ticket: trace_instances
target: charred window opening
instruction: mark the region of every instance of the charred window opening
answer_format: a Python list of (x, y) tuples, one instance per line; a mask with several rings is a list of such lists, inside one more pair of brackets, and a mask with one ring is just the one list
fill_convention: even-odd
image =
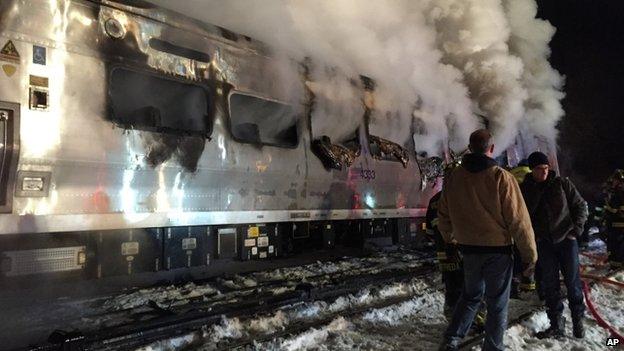
[(393, 142), (373, 135), (369, 135), (370, 149), (371, 154), (373, 158), (380, 160), (397, 161), (402, 163), (403, 167), (407, 167), (407, 163), (409, 162), (409, 158), (407, 150), (397, 144)]
[(210, 136), (211, 124), (209, 120), (209, 104), (207, 91), (201, 86), (150, 74), (142, 73), (121, 68), (114, 68), (111, 73), (109, 88), (109, 96), (111, 100), (111, 120), (127, 128), (131, 128), (170, 134)]
[(437, 156), (427, 157), (426, 152), (416, 155), (416, 159), (417, 165), (419, 169), (421, 178), (420, 190), (426, 189), (427, 183), (434, 182), (440, 177), (444, 176), (444, 163), (443, 159)]
[(346, 168), (350, 167), (354, 162), (356, 158), (360, 156), (361, 152), (361, 146), (359, 142), (359, 131), (356, 131), (354, 138), (344, 141), (339, 144), (333, 144), (329, 136), (324, 135), (312, 142), (312, 150), (321, 160), (326, 168), (332, 169), (342, 170), (343, 167)]
[(267, 145), (292, 148), (297, 146), (298, 142), (298, 134), (297, 125), (298, 117), (291, 106), (277, 102), (253, 96), (237, 93), (230, 95), (230, 125), (232, 133), (235, 139), (244, 143)]

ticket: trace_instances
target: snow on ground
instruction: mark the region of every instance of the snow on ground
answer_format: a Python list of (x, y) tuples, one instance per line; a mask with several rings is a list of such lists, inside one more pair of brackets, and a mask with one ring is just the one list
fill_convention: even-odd
[(110, 310), (121, 310), (134, 308), (146, 305), (150, 301), (156, 302), (160, 307), (165, 308), (187, 303), (191, 299), (218, 294), (219, 292), (209, 284), (196, 285), (193, 283), (189, 283), (182, 286), (168, 286), (138, 290), (128, 294), (123, 294), (109, 300), (104, 303), (104, 308)]
[[(297, 350), (351, 350), (355, 349), (372, 350), (435, 350), (439, 346), (440, 338), (446, 327), (447, 321), (443, 314), (444, 295), (440, 289), (440, 285), (432, 284), (423, 289), (419, 295), (407, 301), (384, 308), (370, 310), (362, 314), (345, 320), (350, 327), (328, 333), (321, 342), (309, 347), (298, 348)], [(256, 345), (256, 350), (292, 350), (288, 347), (293, 344), (293, 340), (300, 340), (306, 334), (302, 334), (281, 340), (275, 340), (269, 343)], [(534, 307), (534, 301), (511, 300), (510, 317), (514, 318)], [(308, 345), (311, 343), (300, 342), (301, 345)]]
[[(394, 269), (412, 268), (421, 265), (426, 255), (422, 254), (390, 253), (378, 253), (370, 257), (344, 257), (338, 261), (323, 262), (319, 261), (307, 265), (283, 268), (234, 276), (229, 278), (217, 278), (215, 284), (205, 283), (196, 285), (192, 283), (181, 286), (170, 286), (140, 289), (113, 297), (104, 302), (102, 307), (106, 310), (111, 311), (126, 310), (145, 306), (151, 301), (164, 308), (186, 304), (191, 300), (201, 298), (205, 301), (216, 299), (226, 301), (253, 293), (252, 288), (263, 289), (262, 284), (288, 280), (288, 284), (268, 288), (275, 296), (294, 289), (299, 282), (306, 282), (315, 277), (315, 284), (323, 284), (330, 275), (341, 274), (345, 276), (352, 276), (366, 273), (371, 274)], [(246, 288), (247, 292), (235, 292)]]
[(327, 262), (318, 261), (314, 263), (302, 266), (281, 268), (269, 271), (259, 272), (251, 274), (258, 281), (291, 280), (303, 280), (325, 274), (330, 274), (341, 273), (351, 275), (359, 274), (364, 271), (372, 273), (378, 272), (383, 270), (398, 269), (409, 267), (414, 267), (420, 265), (425, 255), (398, 253), (378, 253), (371, 257), (358, 258), (352, 257), (344, 257), (341, 261)]
[[(397, 350), (436, 350), (439, 344), (447, 322), (442, 313), (443, 294), (439, 291), (421, 296), (400, 304), (379, 310), (372, 310), (357, 318), (347, 319), (343, 322), (347, 327), (324, 334), (321, 341), (315, 333), (315, 344), (309, 348), (310, 342), (298, 341), (297, 345), (304, 345), (296, 350), (348, 350), (357, 349), (370, 350), (374, 349)], [(549, 324), (545, 311), (539, 311), (523, 323), (510, 327), (505, 336), (505, 343), (510, 350), (604, 350), (608, 333), (594, 321), (590, 314), (586, 319), (586, 338), (576, 339), (572, 337), (571, 322), (567, 311), (566, 332), (568, 336), (562, 340), (539, 340), (533, 336), (536, 332), (546, 329)], [(624, 292), (604, 285), (596, 285), (592, 290), (592, 299), (599, 308), (601, 315), (613, 325), (624, 330)], [(295, 340), (307, 337), (305, 333), (280, 341), (257, 345), (256, 349), (291, 350)], [(528, 310), (534, 301), (511, 300), (510, 309), (510, 320)], [(480, 347), (475, 347), (474, 350), (480, 350)]]
[[(270, 335), (310, 321), (327, 321), (293, 335), (289, 334), (264, 342), (257, 342), (245, 349), (268, 350), (436, 350), (447, 325), (443, 312), (444, 297), (439, 273), (434, 276), (381, 287), (364, 287), (356, 294), (342, 297), (331, 303), (319, 301), (288, 306), (270, 314), (245, 318), (223, 318), (219, 324), (206, 327), (200, 331), (170, 340), (164, 340), (140, 349), (145, 351), (185, 349), (196, 350), (212, 350), (233, 341)], [(566, 338), (559, 340), (548, 339), (540, 340), (533, 336), (537, 332), (546, 329), (549, 324), (545, 311), (541, 310), (519, 324), (511, 326), (505, 334), (505, 342), (509, 350), (603, 350), (609, 333), (597, 324), (588, 311), (586, 321), (586, 337), (582, 339), (573, 339), (569, 314), (566, 302)], [(346, 270), (359, 270), (372, 264), (370, 260), (353, 259), (326, 264), (317, 263), (310, 265), (276, 270), (254, 275), (258, 282), (267, 279), (283, 279), (296, 277), (303, 280), (323, 272), (334, 273)], [(605, 284), (595, 284), (590, 292), (592, 300), (605, 320), (624, 333), (624, 289)], [(523, 295), (523, 300), (510, 300), (509, 321), (542, 305), (534, 295)], [(405, 301), (382, 308), (370, 308), (355, 314), (348, 314), (350, 310), (374, 305), (398, 297), (405, 297)], [(375, 263), (399, 264), (401, 260), (396, 257), (375, 257)], [(593, 254), (604, 255), (604, 243), (592, 242), (590, 249)], [(620, 272), (613, 279), (624, 282), (624, 272)], [(480, 346), (472, 349), (480, 351)]]
[[(341, 297), (330, 303), (322, 301), (318, 301), (288, 306), (270, 315), (245, 320), (237, 318), (223, 318), (219, 324), (207, 327), (202, 331), (185, 336), (185, 340), (202, 350), (211, 350), (216, 348), (219, 342), (224, 342), (255, 335), (271, 334), (296, 324), (313, 321), (337, 315), (333, 322), (319, 329), (310, 330), (292, 338), (272, 341), (266, 344), (258, 344), (257, 349), (305, 349), (332, 335), (338, 330), (348, 330), (347, 325), (341, 321), (340, 313), (349, 311), (350, 309), (377, 303), (385, 299), (424, 294), (425, 298), (416, 297), (403, 309), (407, 311), (420, 310), (426, 314), (427, 308), (422, 308), (425, 301), (443, 298), (438, 288), (439, 279), (432, 279), (428, 282), (421, 279), (415, 279), (407, 283), (397, 283), (379, 288), (371, 287), (362, 289), (356, 294)], [(173, 346), (170, 341), (158, 342), (141, 349), (146, 351), (157, 350), (173, 350), (180, 345)], [(179, 342), (180, 338), (175, 338), (175, 343)], [(378, 318), (371, 314), (370, 319)], [(431, 284), (437, 285), (432, 288)], [(311, 338), (316, 341), (307, 340)]]
[[(594, 256), (606, 256), (606, 246), (605, 242), (601, 240), (596, 238), (589, 243), (587, 250), (584, 251), (584, 253)], [(591, 257), (584, 255), (579, 255), (579, 260), (581, 265), (591, 265), (596, 263), (595, 259)]]
[[(566, 304), (566, 333), (568, 337), (560, 341), (550, 340), (540, 340), (532, 336), (537, 332), (547, 328), (549, 323), (545, 312), (539, 312), (520, 325), (511, 327), (505, 337), (505, 344), (512, 350), (606, 350), (605, 344), (609, 333), (597, 324), (589, 312), (586, 313), (586, 337), (582, 339), (576, 339), (572, 337), (572, 331), (571, 318)], [(603, 318), (614, 327), (624, 333), (624, 290), (602, 284), (596, 284), (591, 291), (591, 299)]]

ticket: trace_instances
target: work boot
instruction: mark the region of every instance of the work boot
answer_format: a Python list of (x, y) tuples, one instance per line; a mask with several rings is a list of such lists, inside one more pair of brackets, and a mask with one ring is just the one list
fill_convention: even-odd
[(460, 348), (458, 348), (459, 344), (456, 340), (452, 340), (452, 341), (447, 340), (439, 346), (438, 351), (456, 351)]
[(585, 333), (583, 321), (583, 316), (575, 318), (572, 319), (573, 325), (573, 334), (575, 338), (580, 338), (578, 339), (584, 338)]
[(565, 317), (561, 316), (558, 316), (550, 319), (550, 327), (544, 331), (538, 332), (535, 336), (539, 339), (551, 338), (560, 339), (565, 337)]

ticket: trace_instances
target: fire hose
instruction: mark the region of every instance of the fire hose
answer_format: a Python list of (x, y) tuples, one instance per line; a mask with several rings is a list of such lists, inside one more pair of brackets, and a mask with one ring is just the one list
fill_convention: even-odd
[(621, 341), (619, 342), (624, 342), (624, 336), (617, 330), (605, 321), (596, 309), (591, 299), (590, 298), (590, 294), (589, 287), (586, 281), (583, 281), (583, 290), (588, 308), (590, 312), (598, 324), (599, 325), (610, 332), (612, 337), (616, 337)]
[(624, 282), (621, 282), (610, 279), (607, 277), (590, 274), (581, 274), (581, 277), (585, 279), (589, 279), (600, 282), (613, 285), (619, 287), (624, 288)]
[[(600, 276), (592, 274), (581, 273), (581, 277), (584, 279), (582, 283), (583, 292), (585, 296), (587, 307), (599, 326), (600, 326), (608, 331), (612, 337), (617, 337), (624, 344), (624, 336), (615, 328), (605, 321), (603, 317), (600, 315), (591, 299), (590, 290), (587, 280), (593, 280), (597, 282), (611, 284), (624, 289), (624, 283), (613, 280), (605, 276)], [(585, 256), (594, 259), (594, 260), (605, 261), (606, 257), (585, 253), (580, 253)], [(580, 265), (581, 270), (584, 270), (585, 265)]]
[(585, 252), (580, 252), (580, 255), (582, 255), (591, 259), (593, 259), (598, 261), (601, 263), (606, 261), (607, 259), (608, 258), (604, 255), (598, 255)]

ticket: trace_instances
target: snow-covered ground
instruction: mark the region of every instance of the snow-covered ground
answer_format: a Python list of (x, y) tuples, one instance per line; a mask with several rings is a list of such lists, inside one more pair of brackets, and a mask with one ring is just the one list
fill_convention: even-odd
[[(222, 348), (232, 342), (257, 339), (245, 349), (270, 350), (436, 350), (447, 323), (442, 311), (444, 298), (440, 278), (437, 274), (431, 277), (415, 279), (408, 282), (391, 284), (383, 287), (365, 287), (357, 294), (342, 297), (332, 303), (316, 302), (288, 306), (269, 314), (244, 318), (223, 318), (219, 324), (205, 327), (200, 331), (170, 340), (165, 340), (143, 347), (142, 351), (183, 349), (211, 350)], [(608, 332), (598, 325), (588, 312), (586, 322), (586, 338), (578, 340), (572, 337), (570, 317), (566, 326), (568, 337), (562, 340), (539, 340), (532, 335), (548, 327), (548, 320), (544, 311), (539, 311), (519, 324), (511, 326), (506, 333), (505, 342), (510, 350), (604, 350)], [(605, 320), (624, 333), (624, 290), (608, 284), (595, 284), (591, 290), (591, 298)], [(344, 270), (357, 270), (369, 265), (370, 261), (355, 259), (329, 264), (318, 264), (258, 274), (253, 278), (257, 280), (314, 277), (321, 272), (333, 273)], [(509, 320), (513, 319), (527, 311), (536, 310), (540, 303), (534, 296), (525, 296), (525, 300), (511, 300)], [(397, 264), (410, 261), (391, 257), (376, 257), (377, 263)], [(604, 254), (604, 243), (593, 242), (590, 250), (597, 255)], [(385, 301), (391, 301), (402, 298), (400, 302), (381, 308), (374, 308)], [(314, 321), (319, 322), (312, 327), (303, 329), (299, 327)], [(624, 282), (624, 273), (620, 272), (614, 279)], [(296, 332), (288, 334), (282, 331), (299, 326)], [(592, 263), (592, 259), (582, 258), (584, 264)]]
[(197, 300), (209, 301), (216, 300), (227, 300), (253, 294), (265, 290), (270, 290), (276, 295), (294, 289), (297, 284), (302, 283), (322, 284), (330, 278), (334, 279), (338, 276), (354, 276), (366, 273), (371, 274), (397, 269), (413, 268), (422, 265), (424, 261), (431, 260), (431, 256), (415, 253), (385, 253), (381, 252), (369, 257), (346, 257), (338, 261), (323, 262), (319, 261), (308, 265), (282, 268), (233, 276), (229, 278), (219, 278), (214, 282), (210, 282), (198, 284), (191, 283), (181, 286), (174, 285), (136, 290), (112, 297), (104, 302), (102, 306), (107, 311), (117, 311), (143, 307), (152, 302), (163, 308), (182, 305)]

